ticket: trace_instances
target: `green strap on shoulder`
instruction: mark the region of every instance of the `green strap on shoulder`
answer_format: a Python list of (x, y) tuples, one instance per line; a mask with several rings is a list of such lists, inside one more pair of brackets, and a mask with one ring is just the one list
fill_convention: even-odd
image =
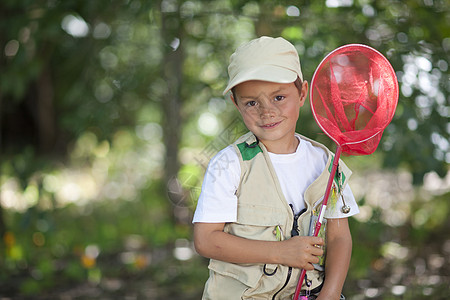
[(237, 145), (238, 148), (244, 161), (250, 160), (254, 158), (258, 153), (262, 153), (262, 150), (258, 144), (258, 142), (257, 141), (249, 145), (245, 142), (238, 144)]

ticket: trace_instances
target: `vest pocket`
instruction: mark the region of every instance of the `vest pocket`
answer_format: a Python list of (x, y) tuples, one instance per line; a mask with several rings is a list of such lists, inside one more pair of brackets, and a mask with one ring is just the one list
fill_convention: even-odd
[(209, 265), (209, 269), (221, 275), (221, 281), (219, 287), (223, 284), (224, 287), (228, 286), (227, 282), (240, 282), (243, 286), (243, 290), (250, 288), (254, 288), (258, 283), (263, 275), (262, 268), (264, 267), (261, 265), (247, 264), (237, 264), (224, 262), (215, 260), (211, 260)]
[[(283, 218), (285, 215), (285, 211), (279, 208), (260, 205), (238, 205), (238, 211), (237, 222), (226, 224), (226, 229), (229, 233), (240, 237), (244, 237), (248, 239), (270, 241), (277, 241), (286, 239), (286, 228), (285, 224), (286, 220)], [(280, 232), (284, 236), (279, 236)], [(277, 227), (279, 228), (278, 233), (277, 232)]]

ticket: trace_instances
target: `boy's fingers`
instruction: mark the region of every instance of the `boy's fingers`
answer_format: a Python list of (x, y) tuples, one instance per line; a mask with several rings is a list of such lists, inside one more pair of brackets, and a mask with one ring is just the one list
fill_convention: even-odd
[(323, 250), (318, 248), (316, 249), (310, 253), (316, 256), (322, 256), (323, 254)]
[(315, 246), (320, 246), (324, 244), (324, 240), (322, 238), (318, 237), (311, 237), (310, 243)]
[(316, 264), (319, 263), (320, 260), (319, 259), (317, 256), (315, 256), (312, 261), (312, 263)]
[(323, 251), (321, 246), (313, 245), (309, 245), (305, 250), (309, 255), (314, 256), (319, 256), (323, 255)]

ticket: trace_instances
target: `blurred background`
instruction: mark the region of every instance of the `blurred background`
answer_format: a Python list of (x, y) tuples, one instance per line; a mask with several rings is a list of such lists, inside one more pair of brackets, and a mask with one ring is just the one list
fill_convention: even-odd
[[(155, 1), (133, 0), (1, 0), (0, 9), (0, 298), (8, 299), (200, 299), (204, 283), (208, 276), (207, 261), (193, 251), (191, 222), (205, 169), (210, 158), (246, 130), (234, 107), (221, 93), (227, 82), (228, 57), (240, 43), (262, 35), (282, 36), (294, 43), (300, 55), (305, 79), (310, 81), (315, 68), (329, 52), (344, 44), (361, 43), (374, 47), (388, 58), (396, 71), (399, 82), (400, 96), (396, 115), (384, 134), (377, 151), (371, 156), (343, 158), (355, 173), (350, 182), (362, 212), (350, 221), (354, 244), (352, 260), (344, 291), (348, 299), (450, 299), (450, 247), (449, 102), (450, 6), (447, 0), (329, 0), (311, 1), (171, 0)], [(314, 122), (308, 104), (301, 111), (298, 132), (335, 148)]]

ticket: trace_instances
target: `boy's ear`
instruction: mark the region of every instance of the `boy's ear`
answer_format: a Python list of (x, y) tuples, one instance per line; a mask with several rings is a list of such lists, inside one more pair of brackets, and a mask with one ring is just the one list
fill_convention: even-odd
[(302, 83), (302, 86), (300, 94), (300, 105), (303, 106), (306, 100), (308, 93), (308, 83), (305, 79)]

